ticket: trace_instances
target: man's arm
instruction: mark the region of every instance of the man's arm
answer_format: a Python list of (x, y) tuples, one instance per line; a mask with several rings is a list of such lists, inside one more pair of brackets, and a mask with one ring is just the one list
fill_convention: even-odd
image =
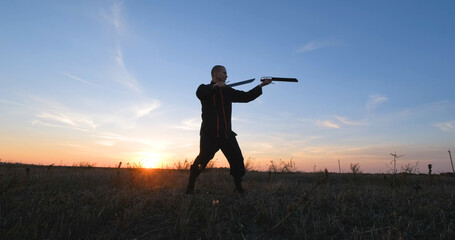
[(254, 88), (247, 92), (242, 91), (233, 89), (233, 96), (232, 101), (235, 102), (248, 102), (252, 101), (258, 97), (262, 94), (262, 87), (267, 85), (271, 83), (271, 80), (267, 79), (268, 80), (265, 80), (260, 84)]

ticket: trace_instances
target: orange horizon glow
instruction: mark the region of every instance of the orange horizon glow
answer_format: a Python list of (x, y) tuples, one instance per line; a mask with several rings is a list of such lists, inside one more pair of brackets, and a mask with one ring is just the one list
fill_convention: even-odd
[[(83, 162), (92, 164), (96, 167), (111, 167), (116, 168), (121, 161), (122, 168), (131, 167), (156, 168), (174, 168), (179, 161), (182, 165), (186, 159), (188, 164), (192, 163), (197, 155), (197, 147), (191, 146), (177, 150), (173, 152), (167, 149), (149, 148), (136, 149), (134, 146), (118, 144), (114, 146), (102, 146), (85, 143), (66, 144), (30, 138), (15, 142), (0, 141), (1, 162), (32, 164), (42, 165), (73, 166)], [(373, 153), (370, 148), (345, 150), (327, 147), (312, 147), (292, 153), (294, 151), (279, 151), (272, 149), (260, 151), (260, 147), (247, 142), (241, 146), (245, 160), (251, 162), (253, 170), (267, 171), (271, 161), (278, 165), (280, 161), (287, 162), (291, 160), (295, 162), (297, 171), (310, 172), (323, 170), (327, 168), (329, 172), (341, 172), (345, 173), (350, 172), (350, 164), (360, 163), (360, 171), (367, 173), (385, 173), (390, 170), (392, 158), (387, 151), (389, 147), (378, 148)], [(399, 152), (406, 155), (397, 162), (398, 172), (401, 166), (408, 164), (414, 165), (418, 163), (421, 173), (427, 172), (427, 164), (433, 164), (434, 173), (451, 170), (446, 149), (435, 149), (427, 154), (414, 148), (409, 148)], [(214, 157), (215, 167), (229, 167), (228, 162), (220, 150)], [(439, 163), (433, 161), (433, 157), (441, 159), (448, 159)], [(337, 163), (340, 158), (340, 168)]]

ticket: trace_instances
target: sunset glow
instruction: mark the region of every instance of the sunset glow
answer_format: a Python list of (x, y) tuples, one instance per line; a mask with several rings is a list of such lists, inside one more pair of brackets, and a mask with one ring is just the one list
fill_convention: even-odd
[(143, 167), (148, 168), (156, 168), (161, 167), (161, 161), (158, 153), (151, 153), (145, 152), (147, 153), (143, 153), (144, 155), (139, 162), (144, 165), (143, 166)]
[[(448, 150), (455, 151), (455, 62), (454, 4), (450, 1), (389, 2), (385, 1), (296, 1), (283, 3), (276, 1), (193, 2), (179, 3), (172, 1), (46, 1), (3, 1), (0, 5), (0, 53), (0, 153), (0, 161), (71, 166), (80, 162), (88, 162), (100, 167), (118, 166), (119, 162), (141, 165), (148, 168), (173, 167), (176, 162), (193, 162), (199, 151), (199, 130), (201, 122), (201, 105), (195, 94), (198, 85), (211, 81), (210, 70), (216, 64), (225, 65), (230, 83), (256, 78), (254, 82), (234, 88), (247, 91), (258, 85), (262, 76), (290, 77), (299, 79), (298, 83), (277, 83), (264, 87), (263, 94), (252, 103), (233, 103), (232, 124), (245, 159), (252, 159), (258, 170), (266, 170), (271, 161), (294, 160), (299, 171), (323, 170), (348, 172), (351, 163), (359, 163), (362, 172), (388, 172), (391, 159), (390, 153), (405, 154), (396, 165), (419, 164), (422, 173), (428, 164), (432, 164), (434, 173), (451, 171)], [(228, 162), (219, 152), (214, 158), (217, 167), (228, 167)]]

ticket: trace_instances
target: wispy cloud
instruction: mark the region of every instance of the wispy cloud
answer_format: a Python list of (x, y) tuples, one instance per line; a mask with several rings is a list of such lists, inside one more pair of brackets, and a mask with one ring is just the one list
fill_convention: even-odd
[(124, 29), (125, 23), (124, 25), (124, 21), (122, 17), (123, 6), (121, 3), (117, 2), (113, 2), (113, 3), (109, 10), (107, 11), (103, 11), (101, 12), (101, 16), (109, 23), (114, 27), (117, 33), (121, 33)]
[(128, 88), (138, 93), (142, 93), (142, 88), (141, 86), (135, 77), (128, 69), (125, 63), (122, 49), (121, 38), (124, 35), (128, 28), (124, 16), (124, 7), (122, 3), (114, 1), (110, 8), (106, 10), (101, 11), (101, 15), (115, 30), (114, 39), (116, 42), (116, 47), (114, 57), (115, 64), (114, 77), (113, 75), (114, 80), (118, 82)]
[(145, 146), (146, 147), (151, 147), (159, 149), (163, 149), (172, 144), (171, 142), (163, 140), (150, 139), (150, 138), (133, 137), (129, 135), (127, 136), (121, 134), (111, 133), (102, 133), (97, 136), (105, 141), (107, 140), (110, 141), (116, 141), (128, 143), (141, 144)]
[(341, 44), (339, 41), (330, 40), (326, 40), (324, 41), (312, 41), (300, 47), (297, 51), (299, 53), (304, 53), (313, 51), (324, 48), (333, 46), (337, 46)]
[(33, 126), (40, 125), (48, 127), (59, 128), (74, 130), (86, 132), (90, 131), (88, 130), (83, 128), (64, 125), (60, 125), (47, 122), (38, 120), (33, 120), (32, 123)]
[(180, 125), (176, 126), (176, 128), (185, 130), (190, 131), (194, 131), (199, 129), (201, 124), (201, 120), (198, 118), (190, 118), (192, 119), (187, 119), (182, 121)]
[(363, 126), (368, 124), (364, 121), (353, 121), (348, 119), (348, 118), (340, 116), (335, 116), (336, 119), (342, 123), (346, 125), (355, 126)]
[(161, 106), (161, 103), (157, 100), (153, 100), (153, 101), (145, 103), (143, 103), (135, 107), (133, 107), (133, 110), (135, 118), (139, 118), (143, 117), (147, 115), (153, 111), (157, 109)]
[(118, 46), (117, 49), (116, 54), (114, 58), (118, 68), (115, 78), (118, 82), (130, 89), (136, 92), (141, 93), (142, 89), (139, 83), (136, 79), (133, 74), (132, 75), (126, 67), (123, 58), (123, 54), (120, 46)]
[(76, 125), (71, 119), (66, 116), (62, 114), (57, 114), (42, 113), (37, 115), (37, 117), (41, 118), (48, 119), (61, 123), (73, 126), (77, 126)]
[(330, 121), (321, 121), (319, 120), (315, 123), (319, 126), (331, 128), (341, 129), (339, 128), (341, 127), (337, 124)]
[(448, 121), (446, 122), (442, 122), (434, 124), (434, 126), (438, 127), (441, 130), (447, 132), (455, 131), (455, 121)]
[(78, 77), (65, 73), (61, 73), (64, 75), (72, 79), (83, 83), (89, 85), (96, 86), (96, 85), (90, 82)]
[(17, 102), (4, 99), (0, 99), (0, 103), (2, 103), (12, 105), (19, 107), (28, 108), (30, 108), (30, 106), (20, 103)]
[(372, 94), (374, 95), (370, 95), (368, 100), (367, 102), (367, 106), (366, 106), (368, 111), (369, 111), (373, 110), (376, 106), (387, 101), (388, 99), (387, 97), (381, 94)]
[(37, 117), (38, 117), (45, 120), (49, 120), (58, 123), (78, 128), (79, 129), (83, 129), (87, 130), (90, 129), (94, 129), (98, 126), (97, 125), (93, 123), (93, 121), (82, 116), (70, 116), (65, 114), (59, 113), (52, 113), (44, 112), (37, 115)]

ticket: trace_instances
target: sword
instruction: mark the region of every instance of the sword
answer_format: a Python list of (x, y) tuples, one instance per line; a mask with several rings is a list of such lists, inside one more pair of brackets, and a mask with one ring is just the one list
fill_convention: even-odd
[(247, 80), (234, 83), (229, 84), (225, 84), (227, 85), (225, 86), (232, 87), (245, 84), (253, 82), (255, 79), (256, 78), (252, 78), (252, 79)]
[(265, 79), (269, 79), (273, 81), (289, 82), (297, 82), (299, 81), (295, 78), (286, 78), (278, 77), (274, 77), (266, 76), (268, 77), (263, 77), (262, 76), (261, 81), (267, 80)]

